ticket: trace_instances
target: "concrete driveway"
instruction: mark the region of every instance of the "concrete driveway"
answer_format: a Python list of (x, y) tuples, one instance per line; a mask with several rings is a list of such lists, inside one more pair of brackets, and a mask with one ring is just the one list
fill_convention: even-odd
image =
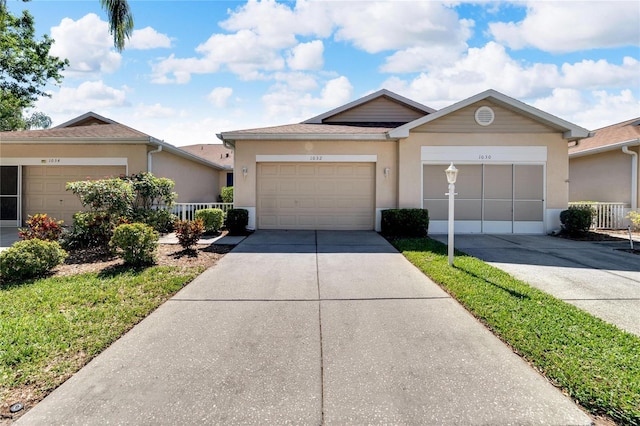
[(19, 424), (261, 424), (590, 424), (591, 419), (536, 372), (374, 232), (258, 231), (124, 336), (20, 419)]
[[(640, 256), (615, 249), (629, 248), (629, 242), (591, 242), (575, 241), (549, 236), (515, 235), (457, 235), (454, 244), (457, 249), (484, 260), (520, 279), (560, 299), (564, 300), (629, 332), (640, 335)], [(431, 236), (446, 244), (447, 235)]]

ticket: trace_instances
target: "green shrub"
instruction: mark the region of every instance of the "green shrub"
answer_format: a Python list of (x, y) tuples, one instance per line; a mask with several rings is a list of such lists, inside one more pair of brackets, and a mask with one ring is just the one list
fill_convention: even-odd
[(591, 226), (593, 215), (593, 208), (585, 205), (583, 206), (571, 206), (566, 210), (562, 211), (560, 214), (560, 221), (561, 221), (563, 230), (570, 235), (574, 235), (587, 232)]
[(117, 216), (126, 216), (131, 213), (132, 205), (135, 196), (131, 184), (128, 182), (119, 178), (111, 178), (107, 179), (70, 182), (66, 184), (66, 190), (70, 191), (78, 196), (83, 206), (90, 209), (95, 212), (102, 212)]
[(233, 185), (228, 187), (223, 187), (221, 191), (221, 198), (224, 203), (233, 203), (234, 193), (234, 189)]
[(61, 240), (62, 245), (67, 249), (72, 249), (88, 247), (97, 247), (101, 246), (106, 247), (112, 237), (114, 228), (123, 223), (128, 223), (129, 220), (123, 217), (114, 216), (108, 213), (102, 212), (78, 212), (73, 215), (74, 220), (72, 227), (62, 235)]
[(222, 226), (224, 219), (224, 214), (223, 210), (215, 208), (209, 209), (203, 209), (195, 211), (195, 219), (199, 219), (203, 220), (205, 233), (217, 233)]
[(636, 231), (640, 231), (640, 211), (630, 211), (626, 218), (630, 218), (632, 230)]
[(424, 209), (390, 209), (382, 211), (381, 224), (381, 233), (387, 237), (425, 237), (428, 233), (429, 219), (428, 210)]
[(248, 224), (248, 211), (245, 209), (231, 209), (227, 211), (226, 220), (226, 226), (230, 235), (244, 235), (246, 232), (246, 227)]
[(40, 276), (50, 271), (55, 267), (63, 263), (67, 256), (67, 254), (60, 246), (57, 242), (49, 241), (45, 241), (38, 239), (29, 239), (14, 243), (11, 247), (0, 253), (0, 279), (4, 281), (15, 281), (27, 278)]
[(38, 239), (48, 241), (57, 241), (61, 236), (63, 229), (61, 226), (64, 221), (58, 221), (54, 218), (49, 217), (47, 214), (36, 214), (32, 216), (30, 215), (26, 223), (27, 227), (19, 229), (19, 237), (24, 240), (31, 239)]
[(161, 233), (168, 233), (173, 231), (175, 222), (177, 220), (177, 216), (173, 214), (168, 210), (162, 209), (155, 210), (153, 209), (138, 208), (133, 211), (132, 218), (133, 222), (145, 223)]
[(109, 245), (110, 249), (118, 256), (124, 260), (125, 264), (136, 265), (153, 264), (156, 260), (156, 252), (158, 245), (159, 234), (151, 226), (141, 223), (134, 223), (132, 224), (123, 224), (116, 227), (110, 240)]
[(167, 208), (171, 207), (178, 195), (173, 191), (175, 183), (172, 179), (155, 177), (152, 173), (144, 172), (122, 177), (122, 179), (130, 183), (134, 194), (134, 198), (132, 208), (137, 209), (141, 208), (149, 210), (156, 206), (164, 205)]
[(204, 231), (204, 224), (201, 219), (197, 219), (192, 221), (185, 220), (185, 221), (180, 220), (175, 223), (175, 232), (181, 246), (185, 249), (191, 249), (198, 242)]

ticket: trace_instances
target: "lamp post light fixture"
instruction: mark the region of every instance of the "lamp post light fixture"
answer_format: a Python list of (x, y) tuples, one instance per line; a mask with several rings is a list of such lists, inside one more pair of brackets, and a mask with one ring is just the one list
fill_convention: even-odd
[(448, 220), (448, 262), (450, 266), (453, 266), (454, 254), (454, 204), (455, 186), (458, 170), (454, 165), (452, 161), (450, 165), (445, 171), (448, 183), (449, 192), (445, 195), (449, 195)]

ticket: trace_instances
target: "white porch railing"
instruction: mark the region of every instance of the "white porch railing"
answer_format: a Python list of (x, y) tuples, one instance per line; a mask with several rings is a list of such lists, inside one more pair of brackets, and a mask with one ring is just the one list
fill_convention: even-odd
[(214, 208), (222, 209), (225, 213), (229, 210), (233, 208), (233, 203), (175, 203), (172, 208), (172, 213), (178, 216), (179, 220), (194, 220), (195, 215), (195, 211), (203, 209)]
[(588, 206), (594, 209), (592, 228), (597, 229), (622, 229), (626, 228), (624, 224), (625, 214), (625, 203), (588, 202), (570, 202), (568, 206)]

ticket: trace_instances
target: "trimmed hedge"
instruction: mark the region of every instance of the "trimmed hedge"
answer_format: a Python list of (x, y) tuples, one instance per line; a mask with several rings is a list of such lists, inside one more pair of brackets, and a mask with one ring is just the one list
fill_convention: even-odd
[(16, 281), (28, 278), (40, 276), (47, 273), (57, 266), (63, 263), (67, 256), (67, 252), (61, 248), (57, 242), (37, 239), (29, 239), (16, 242), (8, 249), (0, 253), (0, 280), (5, 281)]
[(208, 209), (200, 209), (195, 212), (195, 219), (199, 219), (203, 220), (205, 233), (217, 233), (222, 226), (224, 219), (224, 214), (223, 210), (216, 208), (210, 208)]
[(381, 226), (381, 232), (384, 236), (393, 238), (402, 237), (426, 237), (428, 233), (429, 219), (428, 210), (424, 209), (410, 208), (412, 209), (390, 209), (382, 211)]
[(109, 243), (109, 247), (127, 264), (136, 266), (156, 263), (156, 251), (158, 246), (159, 234), (151, 226), (141, 223), (134, 223), (132, 224), (123, 224), (116, 227)]
[(245, 209), (231, 209), (227, 211), (226, 226), (230, 235), (244, 235), (246, 232), (246, 227), (248, 224), (248, 211)]
[(574, 235), (588, 232), (591, 226), (593, 218), (593, 209), (589, 206), (572, 206), (560, 213), (560, 220), (564, 231), (571, 235)]

